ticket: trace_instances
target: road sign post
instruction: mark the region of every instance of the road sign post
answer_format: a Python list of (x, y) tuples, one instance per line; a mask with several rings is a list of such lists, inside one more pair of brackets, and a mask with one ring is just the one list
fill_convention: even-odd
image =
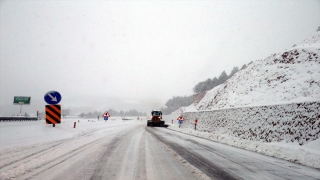
[(62, 98), (60, 93), (56, 91), (50, 91), (48, 92), (44, 95), (44, 99), (47, 104), (58, 104), (61, 100)]
[(20, 105), (20, 117), (22, 113), (22, 105), (30, 105), (31, 99), (31, 97), (23, 96), (14, 96), (14, 99), (13, 104), (16, 105)]
[(194, 126), (195, 124), (195, 129), (196, 131), (197, 122), (198, 124), (198, 119), (195, 119)]
[(183, 123), (184, 119), (184, 117), (182, 115), (177, 118), (179, 124), (179, 128), (180, 128), (182, 123)]
[(110, 116), (110, 115), (107, 111), (101, 116), (104, 118), (105, 122), (107, 121)]
[(59, 105), (47, 105), (45, 106), (46, 114), (46, 124), (53, 124), (53, 127), (55, 127), (55, 124), (60, 124), (61, 122), (61, 106)]
[(58, 104), (61, 100), (62, 98), (60, 93), (56, 91), (48, 91), (44, 96), (44, 98), (45, 102), (49, 104), (45, 106), (46, 118), (46, 124), (53, 124), (53, 127), (55, 127), (55, 124), (60, 124), (61, 122), (61, 106), (62, 105)]

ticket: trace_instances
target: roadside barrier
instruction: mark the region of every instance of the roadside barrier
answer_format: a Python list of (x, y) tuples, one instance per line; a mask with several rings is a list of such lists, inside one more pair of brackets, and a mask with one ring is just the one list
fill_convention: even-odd
[(301, 145), (320, 138), (320, 130), (319, 132), (320, 124), (320, 101), (297, 103), (274, 105), (258, 106), (221, 109), (207, 111), (184, 112), (185, 121), (183, 125), (184, 128), (195, 128), (194, 119), (200, 119), (201, 123), (197, 124), (197, 130), (201, 131), (210, 132), (217, 134), (227, 134), (230, 136), (236, 137), (253, 141), (270, 142), (279, 142), (283, 141), (290, 142), (297, 142)]
[(39, 119), (36, 117), (0, 117), (0, 122), (11, 121), (36, 121)]

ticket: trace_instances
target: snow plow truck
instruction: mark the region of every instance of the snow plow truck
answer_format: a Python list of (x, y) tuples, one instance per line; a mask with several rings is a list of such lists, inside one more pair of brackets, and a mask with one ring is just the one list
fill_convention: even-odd
[(152, 110), (151, 113), (151, 120), (148, 120), (147, 122), (147, 126), (161, 127), (165, 127), (165, 121), (162, 121), (162, 112), (159, 110)]

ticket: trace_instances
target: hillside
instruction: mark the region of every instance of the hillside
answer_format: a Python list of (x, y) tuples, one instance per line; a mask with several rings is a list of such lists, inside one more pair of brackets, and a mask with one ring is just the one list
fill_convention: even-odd
[(252, 106), (283, 104), (301, 102), (320, 101), (320, 31), (307, 38), (300, 44), (284, 52), (276, 53), (262, 60), (255, 61), (245, 69), (240, 71), (223, 84), (207, 92), (203, 99), (198, 103), (185, 108), (180, 109), (175, 113), (180, 113), (184, 111), (207, 110)]
[[(181, 128), (169, 127), (178, 131), (203, 137), (211, 140), (287, 160), (320, 169), (320, 114), (319, 116), (320, 102), (320, 31), (313, 35), (308, 37), (300, 44), (284, 52), (273, 54), (262, 60), (255, 61), (245, 69), (238, 72), (226, 82), (214, 88), (206, 93), (202, 100), (187, 107), (182, 107), (172, 114), (172, 119), (182, 114), (185, 118)], [(197, 130), (194, 130), (194, 120), (198, 118)]]

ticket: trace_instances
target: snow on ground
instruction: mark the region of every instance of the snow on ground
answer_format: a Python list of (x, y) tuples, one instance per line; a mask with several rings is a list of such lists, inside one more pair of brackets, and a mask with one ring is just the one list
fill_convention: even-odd
[[(119, 117), (110, 118), (107, 122), (100, 119), (100, 121), (93, 119), (62, 119), (62, 123), (52, 127), (52, 125), (45, 124), (45, 120), (35, 121), (7, 122), (0, 122), (0, 155), (4, 155), (11, 151), (15, 151), (28, 146), (37, 146), (42, 147), (60, 140), (73, 138), (83, 136), (87, 136), (86, 141), (96, 137), (89, 137), (93, 132), (95, 136), (105, 136), (106, 134), (101, 132), (111, 132), (120, 131), (127, 127), (128, 124), (146, 124), (146, 119), (142, 120), (130, 120), (124, 121)], [(220, 134), (196, 131), (191, 128), (179, 128), (174, 116), (164, 116), (164, 120), (166, 120), (166, 124), (170, 125), (168, 128), (172, 130), (208, 139), (225, 144), (257, 152), (298, 163), (320, 169), (320, 140), (313, 141), (303, 146), (299, 146), (298, 143), (291, 143), (279, 142), (267, 143), (245, 140), (229, 136), (225, 134)], [(81, 144), (84, 139), (83, 138), (68, 145), (68, 147), (64, 147), (65, 152), (69, 148), (73, 148), (77, 146), (81, 146)], [(74, 122), (76, 122), (76, 128), (73, 128)], [(173, 118), (174, 124), (170, 123)]]
[[(294, 47), (287, 50), (288, 51), (273, 54), (262, 60), (255, 61), (245, 69), (238, 72), (231, 78), (223, 84), (220, 85), (207, 92), (200, 102), (189, 106), (180, 108), (172, 114), (174, 120), (185, 112), (196, 112), (200, 113), (206, 111), (234, 108), (274, 105), (295, 103), (316, 102), (320, 102), (320, 32), (318, 31), (304, 40), (303, 42)], [(315, 140), (301, 146), (296, 142), (290, 143), (284, 142), (273, 142), (269, 143), (242, 139), (225, 134), (219, 134), (214, 133), (196, 131), (191, 128), (177, 128), (177, 124), (169, 127), (171, 129), (209, 139), (226, 144), (254, 151), (268, 155), (291, 161), (317, 168), (320, 168), (320, 139)], [(320, 128), (314, 130), (319, 134)]]
[(301, 147), (297, 142), (291, 143), (286, 143), (285, 141), (281, 142), (274, 142), (270, 143), (255, 141), (246, 140), (224, 134), (218, 134), (214, 133), (197, 131), (191, 128), (184, 128), (183, 125), (180, 129), (176, 121), (173, 125), (170, 123), (169, 129), (180, 132), (215, 141), (221, 143), (248, 150), (253, 151), (267, 155), (301, 164), (319, 169), (320, 169), (320, 139), (311, 142)]
[(196, 104), (192, 104), (188, 107), (182, 107), (173, 114), (178, 115), (186, 111), (210, 110), (239, 107), (268, 105), (285, 104), (303, 102), (320, 101), (320, 31), (307, 38), (300, 44), (284, 52), (276, 53), (262, 60), (256, 60), (245, 69), (238, 72), (223, 84), (220, 85), (207, 92), (206, 94), (200, 102)]
[[(4, 122), (0, 122), (0, 148), (8, 148), (20, 146), (24, 146), (41, 143), (47, 143), (47, 142), (83, 136), (87, 135), (91, 133), (101, 131), (111, 127), (121, 128), (124, 124), (133, 123), (138, 120), (129, 120), (125, 121), (121, 120), (121, 117), (112, 117), (106, 122), (100, 118), (100, 120), (94, 119), (84, 119), (80, 118), (76, 119), (62, 119), (61, 124), (56, 124), (56, 126), (52, 128), (52, 124), (46, 124), (45, 120), (35, 121)], [(76, 122), (76, 128), (74, 128), (74, 122)]]
[[(86, 147), (91, 146), (93, 147), (103, 140), (105, 142), (109, 140), (111, 141), (114, 137), (123, 134), (120, 132), (126, 132), (146, 122), (145, 120), (138, 120), (135, 118), (131, 118), (134, 120), (121, 120), (121, 117), (111, 117), (108, 121), (93, 119), (68, 119), (62, 119), (61, 123), (54, 126), (51, 124), (46, 124), (45, 120), (33, 121), (24, 121), (0, 122), (0, 166), (2, 170), (0, 173), (0, 179), (12, 179), (17, 176), (21, 179), (26, 179), (19, 176), (20, 175), (27, 174), (26, 175), (35, 169), (41, 169), (45, 163), (47, 169), (55, 163), (54, 161), (60, 158), (68, 158), (67, 156), (73, 157), (72, 154), (83, 153), (83, 156), (87, 156), (92, 150)], [(19, 162), (21, 159), (21, 163), (15, 165), (15, 162)], [(76, 128), (74, 128), (74, 122), (76, 122)], [(86, 148), (88, 151), (83, 152)]]

